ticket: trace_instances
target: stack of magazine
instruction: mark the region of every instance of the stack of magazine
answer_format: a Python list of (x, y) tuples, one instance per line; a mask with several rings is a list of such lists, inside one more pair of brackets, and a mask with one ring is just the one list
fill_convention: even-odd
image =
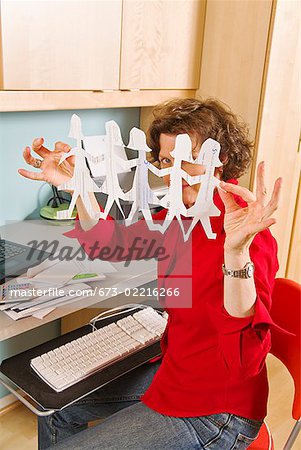
[(105, 273), (111, 273), (117, 270), (108, 262), (95, 259), (82, 261), (75, 260), (67, 261), (55, 261), (45, 260), (40, 264), (29, 269), (25, 276), (18, 277), (3, 284), (0, 288), (0, 310), (4, 311), (11, 319), (16, 320), (31, 316), (41, 319), (54, 310), (57, 306), (64, 306), (77, 301), (88, 295), (93, 295), (92, 288), (86, 283), (102, 280), (106, 277)]

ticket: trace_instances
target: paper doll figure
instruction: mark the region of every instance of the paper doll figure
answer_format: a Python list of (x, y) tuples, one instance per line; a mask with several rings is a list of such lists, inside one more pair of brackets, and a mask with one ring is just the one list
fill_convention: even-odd
[(174, 217), (177, 219), (184, 235), (185, 233), (181, 216), (187, 216), (187, 210), (182, 198), (182, 178), (189, 184), (200, 182), (202, 175), (192, 177), (185, 171), (181, 168), (182, 161), (193, 162), (192, 153), (192, 145), (191, 140), (188, 134), (181, 134), (176, 137), (175, 148), (170, 154), (174, 159), (173, 167), (169, 169), (170, 171), (170, 181), (169, 190), (166, 196), (160, 202), (161, 206), (169, 209), (161, 229), (163, 233), (167, 229)]
[(108, 195), (104, 211), (99, 213), (99, 217), (105, 219), (115, 201), (124, 218), (124, 213), (120, 204), (120, 199), (126, 200), (127, 198), (126, 194), (124, 193), (119, 184), (118, 175), (116, 168), (118, 164), (129, 169), (135, 165), (135, 163), (131, 161), (126, 161), (120, 156), (120, 152), (124, 151), (124, 143), (123, 143), (119, 127), (115, 121), (110, 121), (105, 123), (106, 133), (106, 139), (107, 143), (106, 150), (103, 154), (103, 159), (105, 167), (105, 182), (100, 186), (100, 191)]
[(154, 224), (149, 205), (160, 205), (160, 200), (152, 191), (149, 185), (148, 176), (148, 170), (152, 171), (157, 176), (161, 177), (170, 173), (171, 169), (158, 169), (146, 159), (146, 154), (152, 150), (147, 146), (145, 133), (141, 130), (135, 127), (130, 130), (130, 138), (128, 148), (138, 151), (138, 158), (129, 161), (125, 163), (124, 167), (129, 167), (125, 165), (130, 162), (132, 167), (136, 166), (136, 171), (132, 188), (126, 193), (126, 199), (133, 202), (131, 208), (130, 212), (125, 222), (127, 226), (137, 219), (138, 212), (141, 211), (148, 225), (149, 229), (154, 230), (160, 230), (162, 226), (158, 224)]
[[(96, 135), (94, 136), (84, 136), (83, 141), (83, 148), (90, 154), (97, 158), (99, 158), (104, 161), (105, 154), (107, 151), (107, 135)], [(105, 164), (94, 163), (89, 161), (89, 168), (93, 179), (97, 179), (102, 183), (107, 175), (106, 170)], [(115, 154), (125, 161), (128, 161), (127, 155), (123, 146), (115, 146)], [(119, 176), (120, 174), (131, 173), (131, 169), (126, 169), (119, 163), (119, 159), (118, 157), (115, 166), (115, 170)]]
[[(220, 144), (216, 141), (210, 138), (203, 143), (198, 156), (194, 163), (203, 165), (207, 168), (205, 174), (201, 176), (201, 185), (197, 195), (197, 198), (194, 205), (187, 210), (187, 217), (193, 217), (192, 222), (183, 240), (187, 240), (192, 230), (197, 222), (200, 221), (209, 239), (213, 239), (217, 236), (212, 231), (209, 217), (219, 216), (221, 212), (215, 205), (213, 202), (213, 196), (214, 190), (220, 183), (220, 181), (214, 174), (216, 167), (223, 166), (219, 158), (220, 148)], [(197, 181), (190, 180), (190, 184), (195, 184)]]
[(91, 218), (98, 218), (98, 214), (94, 211), (89, 194), (91, 192), (100, 192), (100, 188), (96, 184), (91, 177), (86, 164), (86, 159), (95, 161), (95, 158), (87, 153), (82, 147), (82, 140), (83, 136), (81, 128), (81, 119), (76, 115), (74, 113), (71, 119), (69, 137), (76, 139), (77, 146), (71, 149), (70, 152), (64, 154), (61, 158), (59, 164), (61, 164), (64, 160), (73, 155), (75, 156), (74, 172), (72, 178), (58, 187), (59, 190), (72, 190), (73, 192), (71, 202), (68, 210), (56, 212), (59, 219), (70, 219), (78, 197), (81, 197), (87, 211)]

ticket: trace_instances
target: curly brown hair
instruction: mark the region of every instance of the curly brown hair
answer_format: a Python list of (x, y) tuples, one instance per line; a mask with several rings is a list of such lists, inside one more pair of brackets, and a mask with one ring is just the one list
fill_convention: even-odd
[(221, 146), (220, 158), (223, 163), (222, 179), (226, 181), (232, 178), (238, 178), (246, 172), (251, 162), (253, 144), (249, 137), (249, 131), (245, 123), (241, 122), (231, 111), (228, 106), (217, 100), (212, 98), (203, 101), (199, 99), (188, 98), (186, 99), (174, 99), (156, 106), (153, 111), (154, 119), (149, 128), (147, 135), (147, 142), (152, 151), (153, 160), (158, 161), (160, 146), (159, 142), (161, 133), (175, 135), (183, 133), (187, 133), (191, 136), (196, 136), (200, 147), (207, 138), (212, 138), (219, 142)]

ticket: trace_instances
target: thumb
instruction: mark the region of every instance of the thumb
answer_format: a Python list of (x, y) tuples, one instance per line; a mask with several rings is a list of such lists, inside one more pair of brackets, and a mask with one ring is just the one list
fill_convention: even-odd
[(225, 211), (228, 212), (226, 213), (235, 211), (240, 208), (239, 207), (237, 203), (235, 202), (233, 194), (232, 194), (229, 192), (224, 191), (219, 185), (218, 187), (218, 191), (219, 195), (223, 202), (225, 207)]

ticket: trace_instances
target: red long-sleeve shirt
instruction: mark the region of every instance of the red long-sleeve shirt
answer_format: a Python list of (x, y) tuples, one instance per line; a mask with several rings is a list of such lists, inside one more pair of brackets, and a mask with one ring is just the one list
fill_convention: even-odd
[[(215, 240), (208, 239), (200, 223), (196, 225), (188, 243), (184, 243), (182, 232), (175, 220), (165, 234), (149, 230), (144, 221), (140, 221), (130, 227), (120, 226), (111, 220), (99, 221), (97, 225), (87, 232), (82, 231), (78, 221), (74, 230), (65, 235), (77, 238), (88, 254), (95, 240), (112, 249), (117, 245), (128, 250), (135, 239), (139, 236), (149, 242), (156, 240), (156, 248), (164, 246), (165, 254), (158, 263), (158, 287), (166, 293), (169, 287), (171, 294), (177, 287), (179, 294), (160, 298), (169, 315), (167, 327), (162, 339), (161, 344), (163, 354), (162, 363), (151, 385), (141, 399), (147, 406), (163, 414), (178, 417), (191, 417), (226, 412), (257, 420), (263, 419), (266, 414), (268, 388), (265, 358), (271, 346), (270, 326), (278, 327), (270, 318), (271, 296), (275, 275), (278, 269), (277, 252), (277, 245), (269, 230), (257, 233), (250, 247), (250, 257), (255, 266), (255, 283), (257, 295), (254, 315), (242, 318), (237, 318), (229, 315), (223, 306), (223, 282), (222, 265), (224, 257), (224, 245), (225, 233), (223, 228), (224, 206), (218, 194), (214, 194), (214, 203), (221, 211), (221, 216), (211, 218), (212, 229), (217, 235)], [(131, 257), (140, 260), (145, 256), (146, 249)], [(157, 220), (162, 220), (166, 213), (166, 209), (155, 216)], [(243, 207), (247, 205), (238, 197), (234, 198)], [(111, 260), (119, 260), (115, 255)], [(233, 302), (235, 302), (235, 292), (233, 292)], [(236, 179), (228, 182), (237, 183)]]

